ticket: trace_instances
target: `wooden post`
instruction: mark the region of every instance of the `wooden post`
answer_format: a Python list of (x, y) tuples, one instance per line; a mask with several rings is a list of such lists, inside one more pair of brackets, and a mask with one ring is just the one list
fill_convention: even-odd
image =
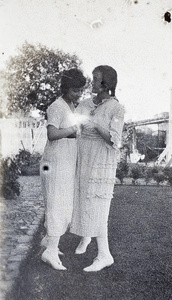
[(171, 162), (172, 160), (172, 88), (171, 90), (170, 105), (169, 120), (169, 127), (168, 142), (168, 146), (167, 144), (168, 149), (167, 158), (167, 162), (168, 166), (172, 164)]
[(136, 130), (134, 125), (132, 129), (133, 131), (133, 139), (132, 141), (133, 147), (132, 146), (133, 150), (137, 149), (136, 140)]
[(168, 136), (167, 145), (163, 152), (160, 155), (156, 163), (158, 164), (158, 165), (162, 163), (163, 160), (165, 160), (165, 166), (167, 167), (172, 166), (172, 89), (171, 87), (170, 103), (169, 120), (169, 129)]

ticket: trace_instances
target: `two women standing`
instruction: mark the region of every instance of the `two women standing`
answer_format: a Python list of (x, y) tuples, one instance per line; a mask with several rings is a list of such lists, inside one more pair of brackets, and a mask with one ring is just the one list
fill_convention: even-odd
[[(110, 266), (114, 261), (109, 249), (108, 240), (108, 218), (111, 200), (115, 181), (117, 160), (122, 132), (124, 115), (124, 109), (119, 103), (115, 96), (115, 92), (117, 81), (117, 74), (115, 70), (108, 66), (99, 66), (93, 70), (93, 92), (97, 95), (81, 102), (77, 108), (77, 112), (87, 117), (88, 121), (79, 125), (82, 130), (81, 137), (78, 138), (78, 148), (74, 203), (73, 212), (70, 229), (72, 233), (82, 236), (81, 241), (75, 252), (77, 255), (85, 252), (92, 237), (96, 237), (98, 249), (98, 254), (92, 265), (83, 270), (88, 272), (100, 270), (107, 266)], [(61, 198), (61, 219), (66, 220), (66, 212), (63, 207), (68, 210), (72, 211), (72, 201), (74, 186), (74, 170), (71, 174), (71, 188), (68, 195), (63, 194), (63, 201)], [(49, 193), (51, 189), (47, 190), (46, 196), (47, 206), (47, 220), (48, 222), (49, 211), (53, 204), (54, 215), (59, 208), (59, 205), (51, 200), (52, 198)], [(49, 262), (53, 266), (52, 261), (44, 259), (46, 253), (51, 252), (55, 262), (55, 255), (58, 257), (57, 251), (50, 251), (50, 244), (42, 256), (43, 260)], [(65, 225), (61, 231), (57, 231), (53, 224), (60, 220), (55, 217), (51, 225), (58, 236), (64, 233)], [(58, 180), (54, 179), (54, 190), (57, 189), (55, 193), (57, 198), (59, 193)], [(63, 176), (63, 180), (69, 183), (66, 178), (66, 173), (69, 168), (65, 165), (65, 169), (60, 171)], [(59, 260), (55, 267), (64, 268)], [(76, 123), (73, 128), (70, 133), (76, 132), (77, 128)], [(74, 167), (75, 160), (69, 163)], [(67, 184), (60, 188), (67, 189)], [(57, 126), (56, 123), (52, 124), (48, 122), (49, 125)], [(49, 236), (48, 225), (47, 221), (47, 231)], [(49, 141), (52, 137), (48, 134)], [(56, 141), (57, 136), (53, 135)], [(68, 220), (70, 222), (71, 213)], [(44, 174), (43, 178), (47, 178)], [(55, 174), (58, 172), (54, 170)]]

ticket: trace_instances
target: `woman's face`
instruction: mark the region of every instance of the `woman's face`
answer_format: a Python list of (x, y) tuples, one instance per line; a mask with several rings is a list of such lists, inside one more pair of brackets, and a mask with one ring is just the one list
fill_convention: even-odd
[(69, 88), (68, 92), (65, 96), (68, 100), (70, 102), (76, 103), (79, 98), (81, 97), (83, 90), (83, 88)]
[(93, 73), (92, 89), (93, 94), (94, 93), (98, 93), (102, 91), (102, 73), (99, 71), (96, 71), (94, 72)]

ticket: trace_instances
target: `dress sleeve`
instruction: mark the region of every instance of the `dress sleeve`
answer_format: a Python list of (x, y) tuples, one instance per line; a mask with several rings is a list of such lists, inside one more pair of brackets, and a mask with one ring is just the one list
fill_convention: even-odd
[(52, 125), (55, 126), (58, 130), (60, 127), (60, 125), (62, 121), (63, 117), (63, 112), (62, 107), (59, 107), (61, 106), (54, 104), (56, 103), (52, 103), (55, 105), (50, 105), (50, 106), (47, 111), (47, 127), (48, 125)]
[(123, 106), (122, 107), (119, 103), (112, 112), (112, 116), (110, 124), (110, 132), (111, 140), (113, 143), (113, 148), (118, 149), (121, 147), (121, 143), (122, 133), (124, 122), (124, 111), (125, 113)]

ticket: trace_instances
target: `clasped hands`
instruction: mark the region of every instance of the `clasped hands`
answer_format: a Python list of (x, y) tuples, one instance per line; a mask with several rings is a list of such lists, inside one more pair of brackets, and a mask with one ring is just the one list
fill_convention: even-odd
[(77, 115), (77, 122), (76, 124), (80, 132), (81, 131), (84, 129), (87, 130), (92, 130), (96, 129), (97, 124), (90, 119), (89, 117), (82, 115)]

